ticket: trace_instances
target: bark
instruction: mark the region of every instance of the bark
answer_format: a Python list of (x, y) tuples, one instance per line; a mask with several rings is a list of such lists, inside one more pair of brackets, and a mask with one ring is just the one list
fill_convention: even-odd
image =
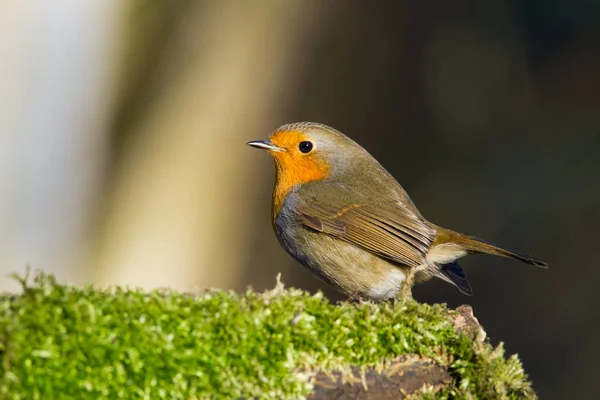
[[(422, 392), (426, 390), (436, 392), (452, 383), (452, 379), (448, 369), (430, 358), (412, 354), (401, 356), (394, 360), (385, 368), (381, 370), (370, 368), (362, 372), (357, 368), (353, 366), (351, 375), (345, 375), (340, 372), (331, 373), (319, 372), (315, 377), (313, 383), (315, 388), (309, 399), (314, 400), (337, 399), (375, 399), (382, 400), (403, 399), (414, 393)], [(477, 341), (483, 341), (487, 335), (473, 314), (471, 306), (463, 305), (456, 309), (457, 314), (454, 321), (455, 329)]]

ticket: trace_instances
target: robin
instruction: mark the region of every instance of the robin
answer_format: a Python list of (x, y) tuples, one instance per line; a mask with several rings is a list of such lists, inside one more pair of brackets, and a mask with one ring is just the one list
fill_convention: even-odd
[(379, 301), (400, 298), (410, 298), (412, 284), (436, 277), (452, 284), (465, 295), (472, 295), (472, 289), (456, 259), (473, 252), (511, 258), (540, 267), (547, 267), (546, 263), (533, 257), (495, 246), (480, 239), (443, 228), (429, 222), (422, 216), (400, 184), (361, 146), (337, 130), (319, 123), (301, 122), (281, 126), (270, 136), (270, 140), (247, 142), (250, 146), (266, 150), (274, 157), (276, 176), (272, 199), (272, 225), (281, 246), (296, 260), (326, 282), (350, 297)]

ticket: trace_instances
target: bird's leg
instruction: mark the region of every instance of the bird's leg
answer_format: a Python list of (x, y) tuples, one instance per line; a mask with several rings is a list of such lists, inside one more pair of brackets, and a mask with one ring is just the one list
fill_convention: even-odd
[(405, 278), (401, 285), (400, 290), (398, 294), (398, 300), (405, 301), (413, 300), (412, 295), (412, 287), (414, 283), (414, 273), (411, 269), (405, 272)]
[(358, 292), (357, 292), (350, 295), (349, 296), (347, 300), (350, 303), (360, 303), (362, 299), (362, 298)]

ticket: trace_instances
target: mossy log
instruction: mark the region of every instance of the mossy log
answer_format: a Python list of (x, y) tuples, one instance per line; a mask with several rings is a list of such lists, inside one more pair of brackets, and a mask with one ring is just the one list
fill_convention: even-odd
[(320, 294), (312, 295), (298, 289), (285, 289), (279, 282), (274, 290), (263, 293), (249, 291), (241, 295), (217, 290), (194, 294), (184, 294), (166, 290), (148, 292), (121, 288), (105, 290), (59, 284), (52, 276), (41, 274), (32, 280), (22, 279), (22, 294), (1, 297), (0, 303), (0, 399), (84, 399), (88, 398), (125, 399), (147, 398), (156, 399), (252, 398), (261, 399), (347, 399), (458, 398), (502, 399), (536, 398), (516, 355), (505, 359), (502, 345), (492, 348), (468, 305), (450, 311), (443, 305), (427, 305), (410, 302), (375, 304), (367, 302), (331, 304)]

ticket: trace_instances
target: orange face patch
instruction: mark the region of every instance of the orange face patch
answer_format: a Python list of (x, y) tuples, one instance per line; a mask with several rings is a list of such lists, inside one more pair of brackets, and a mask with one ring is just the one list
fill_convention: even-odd
[[(273, 134), (270, 139), (273, 144), (285, 150), (279, 152), (271, 151), (272, 156), (274, 157), (277, 171), (276, 183), (273, 195), (273, 206), (274, 218), (279, 211), (287, 193), (296, 185), (324, 179), (330, 177), (330, 168), (325, 159), (319, 157), (318, 148), (310, 136), (302, 132), (293, 130), (295, 131), (278, 131)], [(299, 144), (304, 141), (309, 141), (313, 143), (314, 147), (309, 153), (302, 153), (299, 149)]]

